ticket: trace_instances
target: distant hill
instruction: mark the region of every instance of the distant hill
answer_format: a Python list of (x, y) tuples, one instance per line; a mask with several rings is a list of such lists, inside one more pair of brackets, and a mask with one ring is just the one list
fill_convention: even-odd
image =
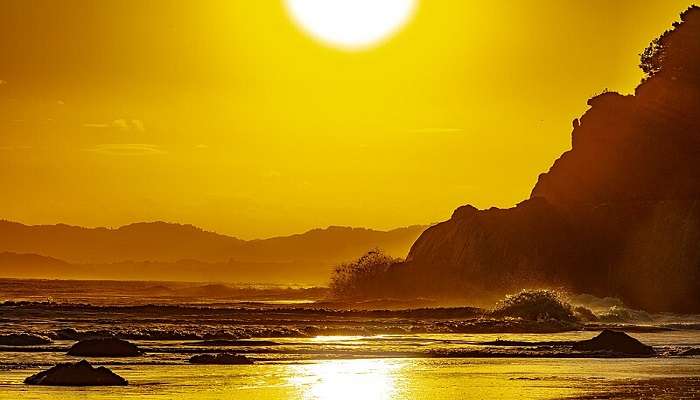
[(205, 231), (190, 225), (183, 225), (160, 222), (144, 223), (137, 223), (113, 229), (103, 228), (86, 228), (62, 224), (32, 226), (14, 222), (0, 221), (0, 251), (38, 254), (62, 259), (70, 262), (87, 263), (100, 263), (130, 260), (176, 261), (185, 258), (213, 261), (228, 260), (245, 242), (236, 238)]
[(0, 252), (4, 252), (5, 264), (0, 264), (0, 277), (18, 277), (181, 280), (198, 281), (225, 281), (273, 283), (300, 283), (325, 284), (333, 264), (355, 258), (370, 248), (379, 247), (396, 256), (405, 256), (415, 239), (425, 230), (426, 226), (413, 226), (386, 231), (334, 226), (323, 229), (315, 229), (302, 234), (250, 241), (206, 231), (193, 226), (161, 222), (137, 223), (113, 229), (105, 228), (85, 228), (61, 224), (32, 226), (8, 221), (0, 221)]
[(50, 277), (57, 271), (68, 271), (72, 266), (64, 261), (49, 257), (42, 256), (34, 254), (20, 254), (9, 252), (2, 252), (0, 255), (0, 274), (4, 277), (13, 277), (36, 278)]

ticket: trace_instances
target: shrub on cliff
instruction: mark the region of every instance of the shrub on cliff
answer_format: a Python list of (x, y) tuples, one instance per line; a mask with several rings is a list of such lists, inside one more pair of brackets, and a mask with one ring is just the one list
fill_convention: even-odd
[(696, 39), (700, 33), (700, 27), (697, 23), (693, 24), (685, 24), (692, 18), (697, 18), (700, 13), (700, 7), (693, 5), (681, 14), (681, 21), (673, 23), (674, 29), (667, 31), (659, 37), (653, 40), (641, 55), (640, 68), (650, 77), (665, 71), (675, 76), (682, 75), (686, 78), (690, 75), (698, 76), (698, 70), (692, 67), (700, 65), (700, 42)]

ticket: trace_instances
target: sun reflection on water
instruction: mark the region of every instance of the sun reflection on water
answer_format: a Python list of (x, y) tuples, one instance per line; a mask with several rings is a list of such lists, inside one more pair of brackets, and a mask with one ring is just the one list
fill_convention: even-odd
[(301, 389), (305, 399), (326, 400), (360, 399), (365, 400), (380, 400), (393, 398), (397, 390), (396, 374), (402, 367), (401, 360), (334, 360), (311, 364), (299, 365), (291, 383)]

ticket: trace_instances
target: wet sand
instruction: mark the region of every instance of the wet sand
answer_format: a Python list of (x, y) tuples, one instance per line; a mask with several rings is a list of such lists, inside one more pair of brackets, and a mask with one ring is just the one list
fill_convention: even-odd
[(567, 398), (608, 399), (649, 398), (664, 399), (697, 398), (700, 394), (700, 360), (606, 360), (592, 359), (586, 360), (494, 359), (359, 359), (294, 362), (276, 362), (247, 366), (139, 365), (113, 366), (113, 370), (130, 381), (130, 386), (111, 388), (71, 388), (29, 387), (21, 384), (22, 379), (37, 370), (27, 369), (0, 371), (0, 399), (82, 399), (86, 398), (105, 399), (327, 399), (479, 399), (494, 398), (563, 399)]

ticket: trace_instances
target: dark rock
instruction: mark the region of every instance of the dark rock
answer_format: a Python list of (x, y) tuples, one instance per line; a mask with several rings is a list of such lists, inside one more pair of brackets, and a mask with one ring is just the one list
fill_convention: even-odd
[(279, 343), (271, 341), (261, 340), (234, 340), (216, 339), (211, 340), (207, 340), (189, 343), (190, 345), (203, 346), (272, 346), (279, 345)]
[(58, 340), (81, 340), (82, 338), (81, 333), (76, 330), (72, 328), (63, 328), (56, 330), (50, 334), (53, 339)]
[(691, 348), (693, 349), (689, 349), (681, 353), (682, 356), (700, 356), (700, 348)]
[(631, 355), (648, 356), (656, 354), (651, 346), (645, 345), (636, 339), (622, 332), (608, 330), (604, 330), (597, 336), (589, 340), (585, 340), (574, 343), (573, 350), (582, 351), (600, 351), (616, 353), (624, 355)]
[[(588, 357), (605, 356), (609, 357), (630, 356), (650, 356), (656, 354), (652, 347), (646, 345), (631, 337), (623, 332), (608, 330), (603, 330), (599, 335), (592, 339), (580, 341), (532, 341), (534, 342), (522, 341), (499, 340), (483, 343), (484, 345), (500, 347), (537, 347), (539, 351), (549, 352), (553, 352), (557, 354), (567, 354), (577, 357)], [(573, 350), (580, 353), (573, 354), (566, 349)]]
[(190, 358), (189, 362), (193, 364), (202, 364), (225, 365), (248, 365), (253, 364), (253, 361), (245, 357), (245, 356), (227, 353), (220, 354), (215, 354), (217, 355), (207, 354), (195, 355)]
[(524, 347), (547, 346), (570, 346), (573, 342), (563, 341), (536, 341), (532, 342), (528, 341), (517, 341), (497, 339), (498, 340), (484, 342), (481, 344), (489, 346), (508, 347)]
[(463, 212), (457, 217), (428, 228), (413, 245), (404, 265), (393, 268), (392, 272), (398, 275), (389, 280), (396, 282), (409, 281), (404, 292), (416, 295), (430, 296), (436, 293), (474, 298), (469, 300), (482, 302), (488, 299), (497, 299), (526, 287), (539, 287), (543, 283), (557, 283), (566, 280), (570, 274), (568, 269), (583, 268), (585, 250), (577, 248), (579, 241), (573, 239), (580, 235), (575, 225), (568, 221), (567, 216), (541, 197), (522, 202), (512, 209), (503, 210), (497, 209)]
[(586, 322), (593, 322), (598, 321), (598, 317), (589, 309), (585, 307), (581, 306), (578, 306), (574, 308), (574, 314), (579, 321)]
[(40, 372), (25, 379), (23, 383), (31, 385), (66, 386), (124, 386), (128, 385), (128, 381), (104, 367), (95, 368), (88, 362), (84, 360), (76, 363), (61, 363), (45, 371)]
[(25, 346), (42, 345), (51, 343), (50, 339), (46, 337), (38, 335), (21, 333), (23, 334), (14, 334), (0, 335), (0, 345), (11, 346)]
[(93, 357), (126, 357), (137, 356), (141, 354), (141, 352), (137, 346), (127, 341), (115, 338), (98, 338), (96, 339), (91, 339), (83, 340), (73, 345), (69, 350), (67, 354), (72, 356)]

